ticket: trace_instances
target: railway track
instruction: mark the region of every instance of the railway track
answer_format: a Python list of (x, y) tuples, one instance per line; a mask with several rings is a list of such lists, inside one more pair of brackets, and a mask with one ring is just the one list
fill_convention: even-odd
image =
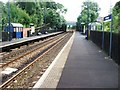
[[(19, 56), (17, 55), (21, 55), (24, 54), (28, 52), (30, 52), (36, 48), (34, 47), (38, 47), (39, 45), (39, 47), (47, 42), (48, 42), (54, 38), (57, 37), (59, 37), (59, 35), (52, 37), (43, 41), (38, 42), (34, 44), (30, 44), (25, 46), (21, 46), (20, 49), (14, 49), (13, 51), (6, 53), (4, 52), (2, 55), (2, 59), (1, 57), (2, 61), (0, 68), (1, 66), (2, 68), (2, 62), (4, 64), (5, 63), (11, 61), (9, 60), (13, 60), (11, 59)], [(60, 33), (60, 35), (61, 35), (61, 34)], [(3, 66), (4, 66), (4, 65), (3, 64)]]
[[(37, 55), (39, 56), (33, 59), (35, 60), (29, 61), (31, 62), (27, 64), (26, 67), (25, 67), (20, 70), (14, 75), (3, 83), (2, 84), (0, 87), (1, 88), (14, 88), (18, 87), (17, 88), (26, 87), (26, 84), (28, 84), (29, 80), (34, 79), (36, 75), (36, 71), (38, 73), (39, 71), (39, 73), (38, 77), (35, 78), (39, 79), (37, 78), (40, 77), (43, 73), (45, 70), (49, 65), (52, 61), (54, 59), (49, 60), (50, 58), (54, 58), (52, 57), (57, 53), (55, 52), (60, 51), (56, 49), (56, 51), (51, 51), (54, 50), (56, 48), (60, 48), (61, 46), (65, 44), (70, 37), (70, 36), (73, 34), (69, 33), (67, 34), (66, 34), (54, 41), (49, 42), (48, 46), (47, 44), (46, 46), (46, 50), (45, 48), (40, 50), (43, 51), (40, 55)], [(34, 81), (26, 88), (29, 88), (35, 84), (35, 81)], [(46, 57), (49, 55), (50, 55), (47, 61), (46, 59), (44, 61), (44, 58), (48, 58)], [(50, 54), (53, 53), (53, 56)], [(22, 83), (25, 82), (24, 84)], [(63, 42), (64, 44), (62, 44)], [(23, 77), (24, 75), (24, 79)], [(38, 69), (39, 67), (39, 70)], [(35, 74), (32, 74), (33, 73)]]
[(48, 40), (44, 41), (44, 43), (39, 43), (41, 44), (40, 47), (38, 43), (37, 46), (38, 46), (37, 48), (35, 44), (35, 48), (34, 48), (30, 50), (28, 50), (30, 51), (26, 53), (21, 55), (14, 59), (9, 61), (9, 62), (6, 63), (1, 66), (2, 67), (2, 71), (3, 71), (8, 67), (16, 69), (19, 69), (17, 71), (8, 75), (4, 74), (2, 76), (3, 80), (1, 81), (4, 82), (11, 77), (16, 73), (22, 69), (27, 65), (33, 61), (34, 61), (34, 59), (41, 55), (41, 54), (51, 46), (55, 44), (57, 42), (57, 38), (58, 40), (61, 36), (65, 35), (64, 34), (60, 35), (57, 37), (57, 36)]
[(22, 48), (22, 50), (11, 52), (11, 53), (6, 55), (2, 57), (2, 65), (1, 63), (0, 68), (6, 68), (4, 67), (8, 66), (13, 63), (28, 55), (35, 51), (39, 49), (41, 51), (43, 48), (44, 47), (48, 44), (54, 41), (54, 39), (56, 39), (62, 36), (63, 35), (65, 34), (60, 34), (62, 35), (58, 35), (54, 37), (52, 37), (44, 41), (36, 43), (34, 46), (34, 44), (26, 48)]

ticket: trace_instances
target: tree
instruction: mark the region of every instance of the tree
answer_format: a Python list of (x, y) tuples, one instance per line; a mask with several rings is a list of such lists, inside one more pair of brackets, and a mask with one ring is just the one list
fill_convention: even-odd
[(113, 18), (113, 31), (117, 33), (120, 33), (120, 1), (118, 1), (115, 5), (113, 9), (113, 16), (112, 14)]
[(20, 23), (24, 25), (26, 27), (28, 27), (30, 22), (31, 22), (30, 16), (27, 14), (25, 10), (21, 10), (23, 9), (17, 7), (14, 3), (10, 3), (10, 10), (11, 22)]
[[(19, 8), (13, 3), (10, 3), (10, 21), (14, 23), (21, 23), (22, 24), (26, 27), (28, 27), (30, 22), (31, 22), (31, 20), (29, 16), (26, 12), (26, 11)], [(2, 23), (3, 27), (5, 27), (6, 23), (8, 23), (8, 3), (6, 3), (3, 7), (3, 12)], [(3, 28), (3, 29), (4, 29), (4, 28)]]
[(8, 10), (7, 6), (3, 3), (1, 1), (1, 5), (0, 5), (2, 9), (1, 8), (2, 12), (2, 32), (4, 28), (6, 24), (7, 22), (8, 24), (8, 13), (7, 15)]
[[(61, 13), (65, 13), (67, 12), (67, 8), (66, 10), (63, 5), (58, 3), (52, 2), (37, 2), (37, 0), (33, 0), (33, 2), (11, 2), (10, 5), (10, 18), (11, 22), (17, 23), (21, 23), (22, 24), (26, 27), (27, 27), (31, 24), (29, 23), (33, 23), (35, 26), (36, 27), (40, 27), (45, 24), (48, 25), (46, 24), (50, 24), (49, 26), (53, 28), (54, 27), (61, 27), (62, 24), (65, 23), (65, 19), (64, 18), (61, 14)], [(2, 19), (2, 23), (5, 25), (8, 21), (8, 4), (7, 2), (3, 8), (3, 15), (4, 17)], [(45, 21), (47, 22), (44, 22)]]
[(2, 23), (3, 20), (2, 18), (3, 14), (2, 16), (3, 12), (2, 9), (3, 11), (3, 4), (0, 0), (0, 31), (1, 33), (3, 26), (2, 28), (3, 21)]
[(97, 3), (95, 2), (90, 1), (87, 1), (83, 2), (82, 9), (83, 7), (83, 9), (77, 19), (77, 22), (80, 23), (81, 23), (81, 22), (86, 24), (86, 26), (89, 20), (89, 23), (94, 22), (97, 18), (99, 14), (98, 12), (100, 9)]
[(41, 9), (43, 7), (41, 7), (43, 3), (41, 2), (37, 2), (34, 0), (32, 1), (34, 2), (17, 2), (16, 5), (23, 10), (27, 11), (25, 12), (28, 13), (31, 18), (31, 23), (34, 23), (35, 27), (41, 26), (43, 23), (43, 13)]
[(36, 5), (35, 0), (31, 0), (34, 2), (17, 2), (16, 5), (18, 5), (19, 9), (20, 7), (21, 9), (26, 11), (30, 16), (34, 14), (35, 12), (36, 14)]
[(54, 27), (58, 28), (62, 27), (63, 26), (61, 25), (65, 23), (65, 19), (64, 18), (61, 14), (62, 13), (66, 13), (67, 12), (67, 8), (66, 10), (63, 5), (58, 3), (52, 2), (47, 2), (46, 4), (46, 8), (50, 8), (46, 11), (45, 17), (46, 15), (46, 24), (49, 23), (51, 24), (49, 25), (53, 28)]

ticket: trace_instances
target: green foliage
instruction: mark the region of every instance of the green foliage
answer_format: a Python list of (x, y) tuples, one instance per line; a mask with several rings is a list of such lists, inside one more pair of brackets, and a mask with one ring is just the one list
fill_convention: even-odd
[(102, 31), (102, 28), (100, 24), (96, 25), (98, 31)]
[(95, 21), (97, 18), (99, 14), (98, 12), (100, 9), (97, 3), (95, 2), (90, 1), (87, 1), (83, 2), (82, 9), (83, 7), (83, 9), (80, 14), (78, 18), (77, 17), (77, 22), (81, 23), (81, 22), (86, 24), (87, 26), (88, 21), (90, 23)]
[(51, 24), (49, 25), (53, 28), (54, 27), (60, 28), (61, 27), (64, 22), (65, 24), (65, 20), (64, 17), (60, 16), (60, 14), (56, 12), (52, 9), (51, 9), (47, 11), (46, 18), (46, 24), (49, 23)]
[(36, 6), (35, 2), (17, 2), (16, 5), (18, 5), (21, 9), (26, 11), (29, 15), (34, 15), (32, 14), (36, 13)]
[[(112, 13), (112, 32), (116, 33), (120, 33), (120, 1), (116, 3), (113, 9)], [(104, 25), (104, 30), (108, 32), (110, 32), (110, 24), (111, 22), (105, 22)]]
[(63, 5), (58, 3), (52, 2), (46, 2), (46, 7), (45, 10), (46, 8), (45, 16), (46, 22), (44, 23), (48, 24), (46, 23), (50, 23), (50, 25), (53, 29), (53, 27), (59, 28), (63, 26), (61, 25), (65, 23), (65, 20), (63, 16), (59, 14), (62, 13), (66, 13), (67, 10), (65, 9)]
[[(26, 27), (30, 25), (28, 24), (32, 21), (31, 20), (29, 16), (26, 12), (26, 11), (23, 10), (17, 7), (15, 4), (11, 3), (10, 4), (10, 20), (11, 22), (20, 23), (24, 25)], [(2, 24), (4, 28), (7, 22), (8, 24), (8, 3), (6, 3), (4, 7), (3, 5), (3, 11)]]
[(120, 1), (118, 2), (117, 2), (112, 11), (112, 22), (111, 21), (107, 22), (104, 22), (104, 31), (109, 32), (110, 32), (110, 28), (111, 22), (112, 24), (112, 32), (116, 33), (120, 33)]
[(111, 22), (104, 22), (104, 31), (110, 32), (110, 26)]
[[(53, 28), (53, 27), (58, 28), (60, 28), (65, 21), (64, 17), (60, 14), (62, 13), (66, 13), (67, 12), (67, 8), (66, 10), (63, 5), (58, 3), (52, 2), (36, 2), (37, 0), (32, 1), (34, 2), (17, 2), (15, 3), (11, 2), (10, 5), (10, 21), (14, 23), (20, 23), (24, 25), (24, 27), (29, 27), (30, 23), (32, 23), (36, 26), (34, 27), (40, 27), (45, 24), (47, 25), (50, 24), (49, 26)], [(2, 22), (3, 28), (8, 22), (8, 3), (6, 3), (4, 7), (3, 5), (3, 13)]]
[(0, 33), (2, 30), (2, 15), (3, 11), (2, 13), (3, 5), (3, 4), (0, 0)]
[(29, 13), (27, 14), (29, 15), (31, 19), (31, 23), (33, 23), (37, 28), (37, 26), (41, 26), (43, 22), (43, 13), (41, 9), (42, 4), (41, 6), (40, 2), (34, 2), (36, 1), (32, 2), (17, 2), (16, 5), (23, 10), (27, 12), (25, 13)]
[[(58, 3), (52, 2), (26, 2), (28, 3), (24, 2), (18, 2), (17, 5), (24, 10), (26, 10), (26, 11), (31, 17), (31, 23), (34, 23), (36, 27), (37, 26), (41, 26), (44, 22), (44, 24), (49, 24), (47, 23), (51, 24), (49, 26), (53, 28), (54, 27), (60, 27), (62, 24), (63, 23), (65, 22), (65, 18), (64, 20), (63, 16), (60, 15), (60, 11), (62, 13), (66, 13), (67, 10), (65, 9), (63, 5)], [(59, 12), (59, 13), (57, 12), (58, 10)]]
[(19, 8), (14, 4), (11, 3), (10, 5), (10, 9), (11, 11), (10, 12), (11, 16), (10, 14), (11, 18), (11, 22), (21, 23), (22, 24), (26, 26), (29, 26), (29, 24), (31, 21), (30, 17), (29, 16), (26, 12), (26, 11)]
[(118, 1), (114, 7), (113, 10), (113, 16), (112, 14), (113, 18), (113, 31), (117, 33), (120, 33), (120, 1)]
[(8, 24), (8, 18), (7, 13), (8, 9), (6, 5), (2, 3), (2, 10), (1, 8), (2, 12), (2, 32), (5, 26), (7, 22)]

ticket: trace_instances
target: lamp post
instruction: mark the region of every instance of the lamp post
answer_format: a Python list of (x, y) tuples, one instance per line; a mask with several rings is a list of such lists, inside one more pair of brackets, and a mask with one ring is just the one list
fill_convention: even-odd
[(43, 33), (45, 32), (46, 22), (46, 14), (45, 16), (46, 12), (46, 5), (44, 8), (40, 8), (43, 10), (43, 25), (45, 26), (43, 30), (44, 30)]
[(103, 30), (102, 35), (102, 50), (104, 50), (104, 22), (103, 20), (103, 25), (102, 32)]
[(112, 50), (112, 26), (113, 22), (112, 19), (113, 21), (112, 16), (112, 10), (111, 1), (110, 3), (110, 13), (111, 17), (110, 30), (110, 42), (109, 51), (109, 55), (111, 58)]
[(44, 27), (45, 25), (44, 32), (46, 29), (46, 13), (49, 8), (44, 7), (43, 9), (42, 7), (44, 18), (44, 22), (43, 20), (44, 23)]
[(8, 27), (9, 31), (8, 29), (9, 35), (9, 41), (11, 41), (12, 37), (11, 38), (11, 34), (10, 21), (10, 0), (8, 0)]
[(87, 41), (89, 38), (89, 0), (88, 0), (87, 5), (87, 39), (86, 37)]
[(44, 23), (46, 27), (46, 6), (44, 9)]

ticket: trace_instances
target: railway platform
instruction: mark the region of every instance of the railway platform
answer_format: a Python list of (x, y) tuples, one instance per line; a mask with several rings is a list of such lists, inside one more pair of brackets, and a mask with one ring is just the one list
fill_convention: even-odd
[(27, 43), (37, 40), (35, 41), (42, 39), (52, 36), (62, 33), (63, 32), (53, 32), (55, 33), (51, 33), (39, 36), (27, 37), (23, 38), (10, 41), (2, 42), (0, 44), (0, 49), (2, 49), (4, 51), (9, 49), (10, 48), (14, 48), (21, 45), (25, 44), (26, 46), (26, 42)]
[(43, 75), (38, 81), (33, 88), (33, 89), (34, 90), (34, 88), (58, 88), (56, 89), (63, 88), (90, 88), (90, 90), (91, 90), (94, 88), (102, 88), (99, 90), (103, 90), (103, 88), (109, 90), (118, 90), (118, 65), (112, 60), (106, 57), (109, 57), (102, 51), (92, 42), (85, 39), (85, 36), (81, 35), (79, 32), (75, 32), (71, 38), (58, 55), (46, 71)]

